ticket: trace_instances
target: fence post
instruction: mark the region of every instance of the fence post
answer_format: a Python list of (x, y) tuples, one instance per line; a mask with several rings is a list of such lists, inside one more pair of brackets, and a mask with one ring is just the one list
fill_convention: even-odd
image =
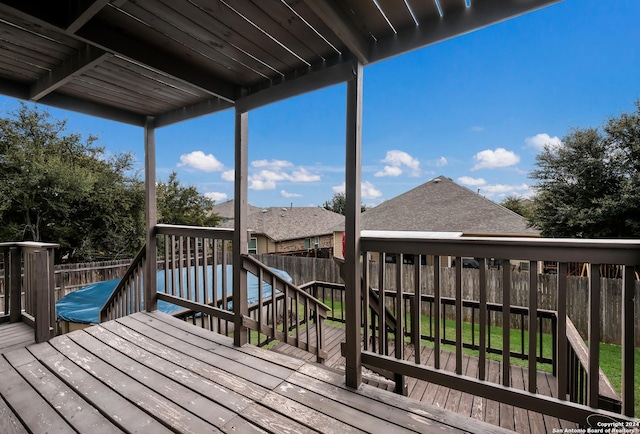
[(9, 293), (10, 309), (10, 322), (13, 323), (20, 321), (21, 317), (22, 304), (21, 301), (22, 296), (21, 291), (21, 253), (20, 249), (16, 247), (12, 247), (9, 251), (9, 265), (5, 271), (8, 281), (5, 282), (5, 296)]

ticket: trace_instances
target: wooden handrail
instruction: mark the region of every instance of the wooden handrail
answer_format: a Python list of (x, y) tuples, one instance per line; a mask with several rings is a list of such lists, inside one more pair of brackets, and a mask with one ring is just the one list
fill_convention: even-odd
[[(580, 366), (575, 366), (576, 370), (582, 369), (586, 377), (590, 369), (588, 348), (575, 326), (567, 315), (566, 322), (566, 327), (567, 343), (575, 356)], [(608, 378), (599, 366), (599, 408), (616, 412), (620, 412), (622, 403), (620, 398), (611, 384)], [(573, 396), (572, 391), (577, 390), (576, 384), (568, 384), (567, 389), (573, 402), (585, 403), (586, 398), (578, 396)], [(568, 381), (575, 380), (579, 377), (579, 372), (574, 372), (569, 377)], [(568, 363), (569, 370), (571, 368), (571, 361), (569, 358)]]
[[(102, 307), (100, 311), (100, 322), (106, 321), (112, 319), (112, 315), (114, 307), (117, 305), (117, 301), (122, 298), (124, 294), (128, 289), (128, 284), (131, 280), (142, 267), (146, 258), (146, 245), (144, 245), (138, 253), (121, 279), (116, 287)], [(129, 312), (124, 315), (128, 314), (134, 312)]]

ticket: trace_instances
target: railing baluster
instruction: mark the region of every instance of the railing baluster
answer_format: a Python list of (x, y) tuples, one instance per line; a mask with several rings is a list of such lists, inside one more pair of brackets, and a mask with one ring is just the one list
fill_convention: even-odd
[(481, 258), (479, 266), (479, 334), (480, 332), (479, 341), (478, 379), (482, 380), (486, 380), (486, 358), (487, 336), (487, 292), (486, 269), (486, 258)]
[(502, 259), (503, 279), (502, 321), (503, 338), (502, 371), (502, 384), (508, 388), (510, 385), (510, 315), (511, 293), (511, 268), (509, 259)]
[(181, 269), (186, 273), (186, 300), (193, 300), (193, 280), (191, 271), (192, 269), (192, 255), (191, 253), (192, 247), (191, 243), (192, 237), (188, 236), (186, 238), (186, 267)]
[(433, 336), (434, 336), (434, 369), (440, 369), (440, 359), (441, 353), (440, 349), (441, 345), (441, 290), (440, 267), (440, 255), (434, 255), (434, 287), (433, 316), (435, 323)]
[(537, 377), (536, 343), (537, 319), (538, 321), (537, 312), (538, 301), (537, 292), (537, 261), (530, 261), (529, 266), (529, 303), (528, 324), (529, 329), (528, 352), (528, 372), (529, 376), (528, 383), (528, 390), (535, 394), (537, 387), (536, 381)]
[[(370, 318), (369, 311), (369, 289), (370, 285), (369, 272), (369, 263), (368, 259), (369, 255), (368, 251), (363, 251), (363, 269), (362, 273), (363, 287), (361, 291), (363, 301), (361, 310), (363, 330), (363, 347), (364, 351), (369, 351), (369, 340), (372, 332), (369, 329)], [(334, 298), (334, 293), (332, 289), (332, 303)], [(343, 304), (342, 315), (344, 312), (344, 302)], [(371, 322), (373, 322), (372, 318)]]
[(462, 375), (462, 272), (463, 266), (461, 257), (456, 257), (456, 283), (455, 287), (456, 291), (455, 310), (456, 354), (456, 364), (455, 371), (458, 375)]
[(404, 282), (403, 275), (403, 270), (404, 254), (396, 254), (396, 284), (395, 307), (396, 328), (394, 337), (395, 355), (396, 359), (402, 360), (404, 356), (404, 334), (403, 321), (404, 317), (403, 310), (403, 286)]
[[(195, 287), (194, 286), (195, 298), (195, 302), (200, 302), (201, 297), (200, 290), (201, 286), (201, 282), (200, 273), (201, 275), (200, 266), (200, 249), (199, 242), (200, 238), (194, 237), (194, 262), (193, 266), (195, 277), (194, 281)], [(206, 266), (204, 270), (206, 273)]]
[(417, 260), (414, 260), (414, 294), (412, 308), (412, 316), (411, 323), (414, 348), (414, 360), (416, 364), (421, 364), (421, 256), (417, 254)]
[(626, 265), (623, 269), (622, 324), (622, 413), (628, 416), (634, 416), (634, 394), (635, 390), (634, 381), (634, 337), (634, 299), (636, 283), (635, 276), (635, 267)]
[[(260, 342), (260, 333), (261, 335), (264, 320), (263, 317), (263, 313), (264, 293), (263, 295), (264, 274), (262, 269), (259, 269), (258, 274), (258, 327), (258, 342)], [(275, 302), (275, 289), (272, 285), (271, 294), (271, 299), (272, 303)]]
[(589, 349), (589, 364), (588, 379), (587, 383), (588, 387), (588, 396), (587, 405), (597, 408), (599, 399), (599, 352), (600, 330), (600, 317), (599, 313), (600, 305), (600, 268), (598, 264), (591, 264), (591, 276), (589, 294), (589, 331), (588, 335)]
[[(557, 398), (565, 401), (568, 390), (567, 385), (568, 378), (567, 371), (567, 363), (568, 351), (566, 319), (567, 319), (567, 298), (566, 300), (568, 267), (566, 262), (561, 262), (558, 264), (557, 283), (557, 339), (556, 343), (557, 353), (557, 360), (556, 364), (557, 376)], [(570, 372), (573, 380), (573, 368)]]
[(165, 288), (165, 292), (169, 294), (169, 254), (170, 250), (169, 249), (170, 237), (165, 234), (164, 237), (164, 268), (163, 272), (164, 274)]
[(385, 294), (386, 287), (385, 286), (385, 281), (386, 255), (383, 251), (380, 255), (378, 290), (378, 300), (379, 298), (378, 309), (379, 338), (378, 347), (379, 354), (388, 355), (388, 347), (386, 343), (386, 323)]

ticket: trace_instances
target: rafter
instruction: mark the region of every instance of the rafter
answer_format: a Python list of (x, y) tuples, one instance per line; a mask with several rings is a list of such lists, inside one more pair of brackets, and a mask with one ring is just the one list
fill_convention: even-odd
[(92, 69), (96, 65), (113, 56), (112, 54), (88, 45), (79, 51), (76, 56), (68, 59), (61, 65), (53, 69), (31, 86), (29, 100), (37, 101), (46, 95), (54, 91), (77, 76), (82, 74), (86, 71)]
[(357, 59), (364, 65), (369, 64), (369, 44), (367, 41), (353, 25), (345, 14), (331, 2), (324, 0), (304, 0), (304, 2), (340, 39)]
[(79, 12), (77, 16), (73, 18), (67, 27), (66, 30), (71, 33), (75, 33), (104, 7), (109, 3), (109, 0), (95, 0), (88, 5), (85, 9)]

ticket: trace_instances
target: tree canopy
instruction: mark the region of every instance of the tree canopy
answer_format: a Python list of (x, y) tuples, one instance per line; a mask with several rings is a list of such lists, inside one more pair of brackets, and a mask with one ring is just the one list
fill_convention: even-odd
[(182, 225), (201, 226), (216, 226), (219, 220), (218, 216), (212, 213), (212, 209), (214, 201), (200, 194), (194, 186), (182, 186), (177, 178), (177, 174), (175, 171), (171, 173), (167, 182), (159, 182), (157, 185), (157, 201), (158, 219), (159, 223)]
[(558, 147), (547, 147), (536, 158), (536, 168), (531, 175), (536, 193), (531, 221), (535, 227), (539, 228), (544, 236), (560, 237), (619, 238), (640, 238), (640, 139), (640, 100), (635, 105), (635, 111), (610, 118), (599, 128), (573, 129), (563, 140), (563, 145)]
[[(329, 201), (324, 202), (323, 207), (324, 208), (339, 214), (345, 215), (345, 211), (346, 197), (345, 193), (335, 193)], [(367, 207), (361, 203), (361, 212), (367, 211)]]
[(141, 182), (132, 173), (134, 158), (129, 152), (107, 156), (103, 148), (95, 145), (97, 138), (91, 135), (86, 138), (66, 131), (66, 121), (52, 119), (48, 112), (22, 104), (18, 109), (0, 120), (0, 238), (5, 241), (41, 241), (58, 243), (61, 247), (56, 251), (59, 257), (90, 259), (129, 255), (141, 246), (143, 230), (144, 194)]
[(533, 202), (529, 199), (527, 199), (513, 195), (509, 195), (499, 204), (502, 206), (518, 214), (526, 219), (530, 219), (533, 211)]
[[(85, 138), (78, 134), (67, 132), (66, 121), (54, 120), (47, 111), (23, 104), (19, 108), (5, 117), (0, 118), (0, 241), (28, 241), (51, 242), (61, 245), (56, 251), (57, 260), (81, 261), (134, 256), (144, 242), (145, 209), (144, 186), (135, 169), (135, 159), (132, 153), (107, 154), (103, 148), (96, 145), (98, 138), (92, 135)], [(194, 186), (181, 186), (174, 172), (167, 183), (158, 182), (158, 209), (161, 223), (196, 225), (215, 225), (218, 216), (209, 216), (213, 202), (198, 193)]]

